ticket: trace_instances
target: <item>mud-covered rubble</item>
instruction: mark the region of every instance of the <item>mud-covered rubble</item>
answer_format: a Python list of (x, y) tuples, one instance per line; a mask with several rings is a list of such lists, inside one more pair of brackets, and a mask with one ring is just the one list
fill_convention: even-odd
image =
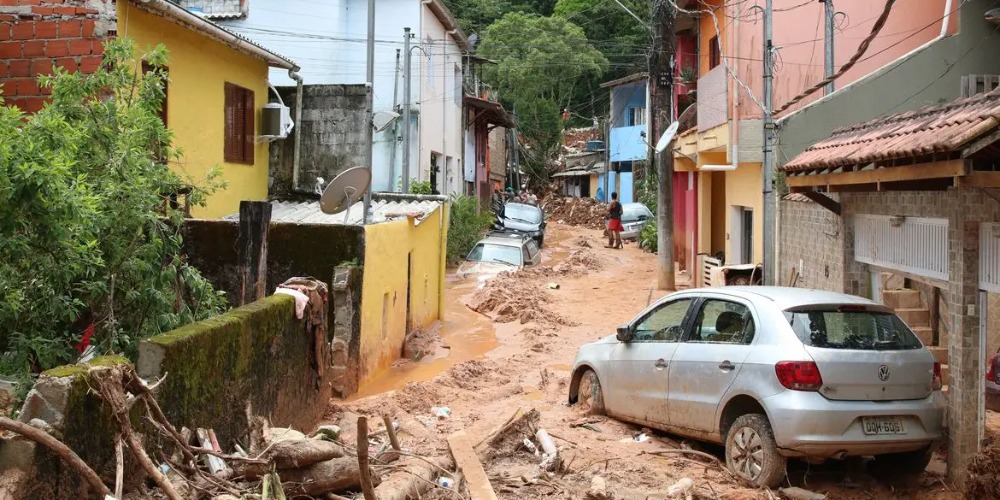
[(592, 198), (550, 197), (542, 202), (541, 207), (544, 211), (548, 220), (564, 224), (602, 230), (605, 228), (605, 216), (607, 212), (607, 205), (599, 202)]

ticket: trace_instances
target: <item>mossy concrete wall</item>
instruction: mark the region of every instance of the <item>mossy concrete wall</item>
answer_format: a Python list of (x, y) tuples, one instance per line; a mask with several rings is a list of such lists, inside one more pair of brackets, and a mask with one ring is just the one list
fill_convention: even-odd
[(247, 412), (266, 417), (275, 426), (288, 426), (308, 431), (320, 420), (329, 402), (331, 370), (325, 369), (321, 377), (310, 364), (310, 354), (314, 346), (312, 335), (306, 332), (304, 321), (295, 318), (294, 299), (285, 295), (274, 295), (213, 318), (188, 325), (140, 343), (137, 371), (146, 380), (168, 375), (157, 392), (157, 398), (168, 419), (176, 426), (214, 428), (224, 449), (231, 449), (235, 439), (244, 437), (248, 432)]
[[(88, 371), (94, 368), (128, 364), (128, 360), (120, 357), (109, 356), (97, 358), (86, 364), (58, 367), (42, 373), (27, 397), (18, 418), (25, 423), (40, 420), (51, 426), (56, 436), (83, 459), (108, 484), (115, 484), (114, 436), (117, 428), (108, 410), (99, 396), (90, 390)], [(88, 498), (92, 496), (82, 478), (62, 460), (45, 447), (20, 438), (0, 440), (0, 472), (10, 466), (29, 470), (26, 480), (7, 493), (20, 499)], [(126, 454), (126, 467), (133, 466), (131, 457)]]

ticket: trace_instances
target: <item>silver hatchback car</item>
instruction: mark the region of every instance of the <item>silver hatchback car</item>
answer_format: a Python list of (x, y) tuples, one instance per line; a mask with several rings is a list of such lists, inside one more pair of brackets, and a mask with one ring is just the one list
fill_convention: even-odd
[(859, 297), (822, 291), (776, 287), (722, 287), (695, 289), (671, 294), (654, 303), (614, 335), (579, 348), (569, 390), (569, 404), (583, 404), (613, 417), (692, 438), (723, 444), (728, 468), (761, 487), (775, 487), (784, 479), (786, 459), (794, 457), (815, 461), (850, 456), (875, 456), (875, 465), (891, 464), (892, 471), (922, 472), (943, 436), (945, 401), (941, 391), (940, 367), (913, 332), (886, 306)]

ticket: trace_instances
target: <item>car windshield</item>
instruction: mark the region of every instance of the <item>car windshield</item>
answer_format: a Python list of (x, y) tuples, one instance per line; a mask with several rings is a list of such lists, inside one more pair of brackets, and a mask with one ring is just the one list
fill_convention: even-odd
[(541, 211), (537, 207), (520, 204), (515, 204), (507, 204), (504, 208), (504, 217), (513, 219), (517, 219), (528, 223), (535, 224), (539, 223), (541, 220)]
[(623, 207), (623, 213), (621, 219), (624, 222), (633, 222), (645, 219), (650, 219), (654, 216), (648, 208), (641, 204), (628, 204)]
[(922, 347), (920, 341), (913, 333), (895, 314), (869, 311), (859, 311), (800, 310), (784, 312), (798, 338), (807, 346), (832, 349), (871, 350), (898, 350), (917, 349)]
[(498, 245), (479, 243), (469, 254), (467, 260), (472, 261), (501, 263), (513, 266), (521, 266), (522, 262), (521, 255), (521, 251), (518, 247), (502, 245)]

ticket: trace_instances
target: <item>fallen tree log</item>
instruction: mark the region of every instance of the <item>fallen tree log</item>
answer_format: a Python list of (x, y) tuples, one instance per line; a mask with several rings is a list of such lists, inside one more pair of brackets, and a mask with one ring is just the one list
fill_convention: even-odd
[(274, 443), (264, 456), (265, 460), (270, 460), (280, 470), (306, 467), (321, 462), (346, 456), (342, 446), (333, 442), (309, 438), (305, 439), (286, 440)]
[[(279, 471), (285, 493), (290, 497), (305, 495), (310, 496), (320, 496), (330, 492), (340, 491), (348, 489), (358, 490), (361, 485), (361, 475), (357, 459), (350, 457), (341, 457), (317, 463), (307, 467)], [(373, 475), (373, 482), (377, 480), (377, 476)]]
[(379, 486), (375, 488), (375, 494), (378, 500), (407, 500), (413, 498), (419, 498), (423, 493), (436, 486), (436, 478), (444, 474), (443, 470), (449, 470), (454, 467), (454, 463), (450, 457), (435, 457), (426, 460), (418, 459), (407, 459), (399, 461), (392, 466), (393, 471), (387, 475)]

